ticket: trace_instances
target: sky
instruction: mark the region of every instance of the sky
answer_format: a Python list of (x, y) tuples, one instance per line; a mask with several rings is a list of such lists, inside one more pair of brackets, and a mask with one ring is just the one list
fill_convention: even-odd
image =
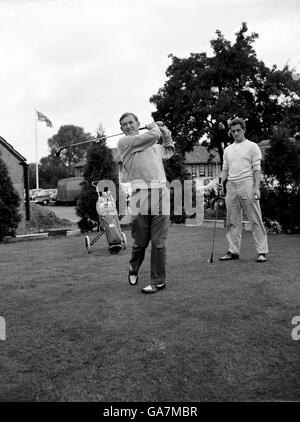
[[(270, 67), (275, 64), (281, 69), (287, 63), (295, 68), (296, 72), (300, 71), (300, 0), (205, 0), (0, 0), (0, 135), (31, 163), (49, 154), (47, 140), (58, 132), (61, 126), (70, 124), (81, 127), (94, 136), (98, 127), (102, 125), (107, 136), (120, 132), (119, 116), (128, 110), (138, 115), (142, 126), (152, 121), (151, 113), (156, 110), (149, 100), (165, 84), (167, 67), (171, 64), (169, 53), (184, 59), (192, 53), (205, 52), (211, 56), (210, 40), (216, 37), (215, 31), (219, 29), (227, 39), (233, 41), (243, 21), (247, 23), (249, 32), (258, 32), (259, 38), (254, 45), (258, 58)], [(41, 112), (54, 123), (51, 129), (42, 121), (36, 121), (36, 110)], [(118, 137), (107, 140), (110, 147), (116, 146)]]

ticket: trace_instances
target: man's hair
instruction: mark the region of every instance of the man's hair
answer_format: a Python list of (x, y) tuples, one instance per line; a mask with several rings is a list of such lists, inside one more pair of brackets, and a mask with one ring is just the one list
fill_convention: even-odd
[(120, 125), (121, 125), (121, 121), (125, 118), (132, 115), (136, 122), (139, 122), (138, 118), (134, 113), (130, 112), (127, 112), (123, 113), (119, 120)]
[(228, 126), (229, 124), (229, 129), (231, 129), (231, 127), (239, 124), (243, 130), (246, 130), (246, 124), (245, 120), (241, 119), (243, 118), (236, 117), (235, 118), (229, 121)]

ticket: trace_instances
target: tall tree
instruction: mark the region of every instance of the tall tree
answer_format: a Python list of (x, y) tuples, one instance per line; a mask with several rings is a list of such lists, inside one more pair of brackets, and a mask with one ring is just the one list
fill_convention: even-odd
[(264, 163), (264, 173), (273, 178), (278, 182), (280, 191), (284, 193), (294, 187), (299, 187), (300, 183), (300, 145), (291, 135), (290, 130), (283, 125), (278, 126), (280, 127), (275, 128), (270, 140), (270, 148), (266, 151), (266, 155)]
[[(52, 152), (50, 155), (41, 158), (39, 165), (39, 186), (43, 189), (52, 188), (56, 188), (58, 180), (65, 178), (74, 176), (73, 170), (64, 163)], [(29, 163), (29, 188), (31, 189), (35, 188), (36, 182), (36, 168), (35, 163)]]
[(205, 136), (209, 139), (209, 148), (217, 148), (222, 160), (223, 149), (231, 140), (228, 134), (228, 120), (236, 116), (247, 118), (247, 137), (256, 142), (269, 137), (273, 126), (288, 118), (292, 111), (295, 128), (300, 125), (300, 117), (298, 113), (300, 105), (300, 84), (293, 80), (291, 71), (286, 65), (282, 71), (273, 66), (271, 70), (261, 61), (257, 59), (253, 45), (258, 36), (257, 32), (247, 35), (248, 28), (246, 23), (242, 23), (241, 29), (236, 33), (236, 38), (233, 44), (224, 38), (220, 30), (216, 31), (217, 37), (210, 42), (214, 54), (209, 58), (206, 53), (193, 53), (187, 58), (179, 58), (170, 54), (172, 61), (166, 72), (167, 80), (157, 94), (151, 97), (150, 101), (156, 105), (157, 111), (153, 113), (154, 120), (163, 120), (172, 131), (177, 146), (182, 152), (189, 151)]
[(21, 220), (21, 216), (19, 212), (20, 200), (19, 196), (15, 189), (13, 185), (6, 166), (0, 154), (0, 242), (7, 236), (14, 236), (18, 225)]
[[(76, 210), (78, 216), (85, 218), (87, 217), (94, 221), (98, 221), (98, 216), (96, 210), (96, 206), (97, 196), (95, 188), (92, 184), (93, 181), (110, 180), (114, 182), (114, 183), (118, 191), (118, 179), (116, 163), (114, 162), (111, 149), (107, 147), (105, 137), (98, 142), (91, 144), (87, 152), (87, 161), (83, 173), (84, 181), (82, 185), (82, 191), (77, 203)], [(101, 127), (97, 130), (97, 136), (103, 136), (103, 131)]]
[(73, 166), (69, 167), (58, 158), (52, 151), (51, 154), (46, 157), (41, 158), (40, 163), (40, 172), (39, 170), (40, 185), (44, 188), (56, 188), (58, 180), (65, 178), (74, 176)]
[[(59, 148), (63, 146), (67, 146), (75, 143), (84, 142), (91, 140), (92, 138), (90, 134), (84, 132), (83, 128), (77, 126), (71, 125), (60, 126), (58, 133), (48, 140), (48, 144), (51, 151), (53, 154)], [(86, 156), (86, 151), (89, 145), (89, 143), (86, 144), (62, 150), (60, 156), (60, 161), (65, 163), (69, 167), (77, 163), (81, 160)]]
[(271, 220), (279, 222), (283, 231), (289, 233), (300, 233), (300, 215), (298, 211), (300, 206), (300, 145), (298, 140), (290, 136), (292, 133), (283, 123), (276, 128), (270, 140), (270, 147), (266, 152), (264, 163), (264, 173), (268, 176), (267, 183), (263, 184), (261, 203), (263, 214), (266, 221)]

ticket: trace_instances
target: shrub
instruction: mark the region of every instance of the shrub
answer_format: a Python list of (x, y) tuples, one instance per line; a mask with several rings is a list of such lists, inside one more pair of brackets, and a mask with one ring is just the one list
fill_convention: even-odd
[(18, 209), (20, 204), (20, 198), (13, 185), (9, 175), (8, 170), (0, 155), (0, 242), (6, 237), (14, 237), (18, 225), (21, 220), (21, 216)]
[(269, 178), (265, 177), (261, 192), (261, 204), (263, 217), (267, 224), (270, 221), (278, 221), (282, 229), (286, 233), (299, 233), (300, 229), (300, 216), (299, 212), (300, 200), (300, 191), (299, 187), (300, 177), (300, 146), (296, 139), (290, 137), (289, 129), (283, 126), (279, 126), (274, 129), (270, 142), (270, 147), (266, 154), (264, 165), (264, 172)]
[(112, 152), (106, 145), (105, 138), (99, 142), (92, 145), (89, 149), (87, 155), (87, 162), (83, 173), (84, 180), (82, 184), (82, 190), (77, 202), (76, 211), (77, 215), (82, 218), (79, 223), (79, 228), (84, 231), (88, 231), (90, 227), (90, 224), (86, 225), (86, 222), (90, 222), (90, 220), (97, 222), (98, 220), (98, 215), (96, 211), (96, 203), (98, 198), (96, 190), (92, 183), (93, 181), (110, 180), (114, 182), (117, 190), (119, 186), (116, 170), (116, 165), (113, 160)]
[(300, 207), (300, 188), (295, 186), (286, 191), (282, 191), (279, 187), (268, 186), (264, 184), (261, 190), (261, 205), (263, 217), (267, 227), (276, 225), (276, 221), (280, 224), (282, 231), (289, 234), (296, 233), (300, 233), (300, 215), (299, 211)]

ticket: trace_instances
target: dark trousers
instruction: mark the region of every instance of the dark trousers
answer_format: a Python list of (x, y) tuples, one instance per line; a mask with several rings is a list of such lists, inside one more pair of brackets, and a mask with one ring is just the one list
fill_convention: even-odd
[(152, 203), (151, 200), (151, 190), (144, 197), (140, 207), (140, 212), (132, 216), (132, 235), (134, 242), (132, 249), (132, 256), (130, 262), (133, 271), (137, 274), (144, 259), (146, 249), (151, 239), (151, 270), (150, 283), (154, 285), (164, 283), (166, 280), (166, 265), (167, 249), (166, 244), (168, 232), (169, 220), (169, 215), (162, 212), (162, 195), (164, 200), (169, 201), (169, 191), (164, 189), (157, 195), (152, 195)]

